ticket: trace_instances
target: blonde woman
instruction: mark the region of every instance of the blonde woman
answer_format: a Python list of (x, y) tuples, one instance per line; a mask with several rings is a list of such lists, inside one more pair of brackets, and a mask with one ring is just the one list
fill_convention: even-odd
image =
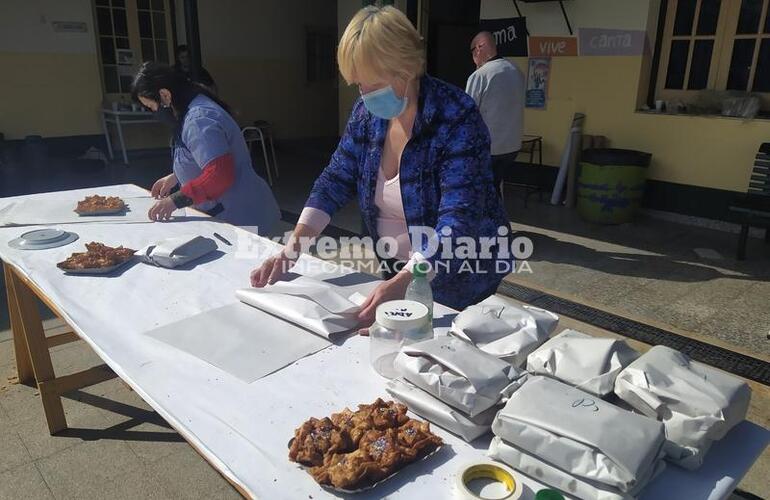
[[(380, 8), (370, 6), (359, 11), (350, 22), (341, 39), (337, 54), (339, 69), (348, 84), (358, 86), (361, 96), (354, 106), (344, 134), (328, 165), (316, 181), (290, 240), (282, 252), (272, 257), (251, 273), (252, 286), (261, 287), (280, 279), (294, 263), (301, 238), (318, 236), (335, 212), (356, 196), (369, 233), (375, 239), (389, 236), (397, 243), (396, 260), (407, 265), (390, 269), (387, 278), (366, 300), (359, 317), (362, 327), (372, 324), (376, 306), (385, 301), (402, 298), (411, 278), (410, 270), (416, 260), (426, 260), (435, 270), (432, 286), (435, 301), (460, 310), (494, 293), (502, 278), (496, 271), (495, 258), (469, 260), (466, 251), (462, 257), (441, 251), (460, 237), (464, 244), (498, 236), (498, 227), (508, 225), (493, 184), (489, 135), (473, 100), (460, 89), (425, 74), (425, 54), (421, 38), (404, 14), (391, 6)], [(441, 243), (437, 252), (428, 252), (429, 241), (411, 241), (410, 234), (415, 227), (431, 228), (439, 233)]]

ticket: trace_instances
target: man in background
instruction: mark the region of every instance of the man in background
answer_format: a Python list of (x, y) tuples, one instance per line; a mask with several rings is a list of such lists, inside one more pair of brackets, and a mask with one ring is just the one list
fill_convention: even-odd
[(476, 34), (471, 43), (472, 57), (477, 70), (469, 76), (465, 90), (475, 101), (491, 136), (491, 151), (494, 180), (502, 197), (502, 183), (506, 171), (513, 167), (516, 156), (521, 147), (525, 91), (523, 75), (516, 65), (499, 56), (493, 35), (487, 31)]
[(215, 83), (209, 72), (205, 68), (201, 66), (199, 73), (198, 78), (193, 78), (191, 72), (189, 50), (187, 45), (180, 45), (176, 47), (175, 56), (176, 56), (175, 69), (186, 76), (189, 79), (202, 85), (215, 94), (217, 93), (217, 88)]

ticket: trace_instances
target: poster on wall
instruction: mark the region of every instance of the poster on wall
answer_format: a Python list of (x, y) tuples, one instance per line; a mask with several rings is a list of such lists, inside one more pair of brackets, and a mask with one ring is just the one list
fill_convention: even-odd
[(527, 108), (545, 109), (547, 96), (548, 82), (550, 78), (550, 58), (529, 58), (525, 104)]
[(492, 19), (484, 19), (480, 20), (479, 31), (489, 31), (493, 36), (497, 45), (498, 55), (506, 57), (525, 57), (528, 55), (527, 48), (527, 40), (526, 17), (518, 17), (516, 18)]

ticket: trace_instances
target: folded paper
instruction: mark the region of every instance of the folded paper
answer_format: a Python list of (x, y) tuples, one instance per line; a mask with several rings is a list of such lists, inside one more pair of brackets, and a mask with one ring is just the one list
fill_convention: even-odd
[(236, 295), (239, 300), (311, 331), (328, 339), (350, 332), (358, 326), (358, 314), (361, 304), (365, 298), (358, 293), (352, 293), (344, 288), (305, 276), (300, 276), (291, 281), (281, 281), (263, 288), (250, 288), (236, 291)]
[(548, 339), (558, 323), (560, 317), (548, 311), (527, 305), (519, 306), (496, 296), (492, 296), (479, 303), (467, 308), (457, 315), (452, 324), (451, 334), (471, 343), (486, 352), (520, 367), (525, 363), (527, 355)]
[(404, 346), (395, 359), (396, 370), (407, 380), (451, 406), (460, 410), (473, 418), (496, 404), (502, 399), (502, 393), (512, 382), (523, 378), (523, 373), (511, 365), (461, 340), (451, 336), (442, 336), (430, 340)]
[(692, 361), (682, 353), (664, 346), (655, 346), (623, 370), (615, 380), (615, 392), (624, 401), (643, 414), (662, 421), (665, 426), (668, 459), (688, 469), (694, 469), (700, 466), (706, 453), (713, 442), (724, 437), (728, 431), (745, 418), (751, 397), (750, 387), (744, 381), (701, 363)]
[(541, 376), (530, 376), (524, 384), (511, 395), (504, 408), (499, 411), (492, 427), (494, 434), (518, 448), (576, 477), (598, 482), (625, 492), (633, 490), (640, 482), (647, 478), (662, 456), (665, 437), (662, 423), (650, 418), (623, 410), (592, 395), (553, 379)]
[(190, 235), (165, 239), (155, 244), (142, 248), (136, 252), (137, 257), (143, 262), (161, 267), (170, 268), (174, 268), (188, 264), (214, 251), (218, 248), (216, 242), (212, 239), (197, 235)]
[(491, 431), (491, 425), (498, 409), (494, 407), (485, 411), (473, 418), (446, 404), (430, 394), (402, 379), (395, 379), (388, 382), (386, 389), (391, 396), (406, 405), (414, 413), (460, 437), (465, 441), (470, 442)]
[(602, 396), (612, 393), (616, 376), (626, 366), (639, 356), (638, 352), (632, 349), (624, 340), (594, 337), (572, 330), (565, 330), (544, 344), (527, 357), (527, 372), (551, 376), (592, 394)]

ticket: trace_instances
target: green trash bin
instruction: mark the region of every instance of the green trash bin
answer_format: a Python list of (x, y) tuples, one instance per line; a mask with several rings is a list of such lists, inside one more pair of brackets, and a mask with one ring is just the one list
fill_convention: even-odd
[(646, 181), (646, 172), (651, 160), (651, 154), (632, 150), (614, 149), (587, 149), (581, 153), (580, 167), (577, 190), (577, 210), (584, 219), (590, 222), (606, 224), (618, 224), (630, 221), (640, 207)]

